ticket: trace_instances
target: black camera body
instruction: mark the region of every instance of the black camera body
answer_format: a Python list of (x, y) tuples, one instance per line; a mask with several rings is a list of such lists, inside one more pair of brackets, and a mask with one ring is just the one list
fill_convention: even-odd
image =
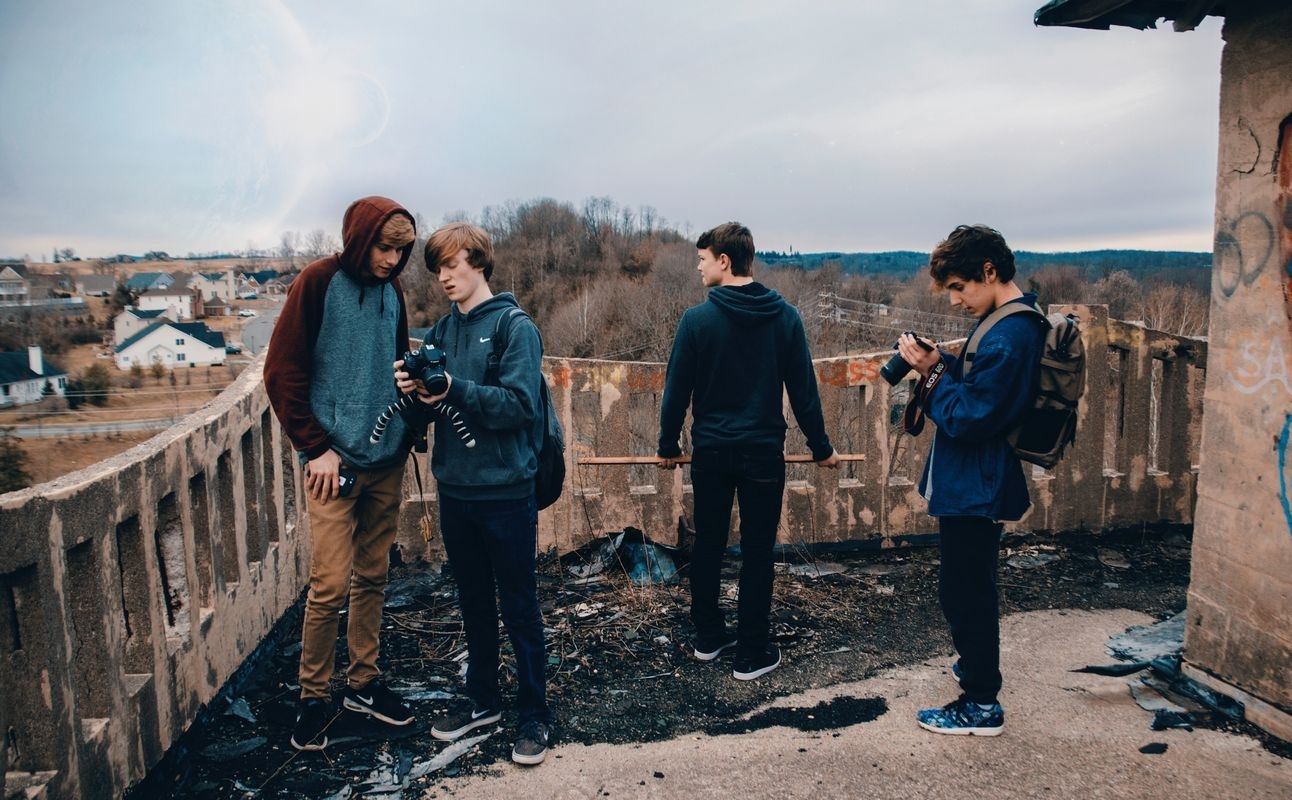
[(403, 371), (409, 374), (412, 380), (420, 381), (431, 395), (441, 395), (449, 388), (445, 370), (447, 359), (446, 354), (430, 343), (425, 343), (422, 348), (406, 352), (403, 356)]
[[(913, 368), (898, 352), (886, 363), (880, 368), (880, 374), (890, 386), (895, 386), (907, 376)], [(914, 337), (918, 345), (930, 353), (934, 348), (912, 331), (906, 331), (905, 334)]]

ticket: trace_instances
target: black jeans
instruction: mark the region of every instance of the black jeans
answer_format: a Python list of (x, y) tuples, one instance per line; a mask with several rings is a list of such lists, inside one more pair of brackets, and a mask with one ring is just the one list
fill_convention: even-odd
[(999, 608), (997, 578), (999, 549), (1003, 525), (983, 517), (969, 516), (945, 516), (939, 518), (940, 550), (939, 599), (959, 658), (962, 692), (971, 701), (983, 704), (994, 703), (1003, 682), (999, 667)]
[(751, 655), (761, 653), (769, 641), (769, 616), (774, 576), (772, 552), (780, 520), (785, 474), (783, 455), (778, 449), (697, 449), (693, 454), (691, 473), (694, 496), (696, 542), (693, 549), (690, 576), (692, 600), (691, 616), (700, 637), (721, 637), (727, 628), (718, 604), (722, 561), (729, 535), (733, 498), (739, 503), (741, 564), (739, 591), (737, 638), (739, 652)]
[(520, 724), (533, 720), (550, 722), (545, 696), (545, 675), (546, 661), (543, 624), (536, 593), (535, 562), (537, 509), (534, 497), (518, 500), (466, 501), (440, 495), (441, 530), (458, 593), (468, 646), (467, 694), (478, 707), (502, 710), (498, 679), (499, 649), (497, 596), (501, 601), (501, 616), (515, 653), (518, 681), (517, 707)]

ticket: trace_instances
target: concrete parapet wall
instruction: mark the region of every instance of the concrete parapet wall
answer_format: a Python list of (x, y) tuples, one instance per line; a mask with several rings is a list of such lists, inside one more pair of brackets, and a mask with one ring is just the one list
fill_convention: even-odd
[(158, 436), (110, 460), (31, 489), (0, 496), (0, 719), (9, 727), (7, 762), (12, 786), (22, 773), (45, 772), (49, 796), (67, 798), (116, 797), (158, 760), (299, 595), (308, 575), (309, 543), (297, 522), (298, 474), (289, 446), (271, 413), (256, 364), (208, 406)]
[[(1034, 506), (1025, 519), (1009, 527), (1016, 530), (1098, 528), (1147, 521), (1192, 522), (1202, 391), (1207, 349), (1205, 341), (1174, 336), (1108, 318), (1105, 306), (1054, 306), (1080, 315), (1088, 356), (1088, 388), (1080, 408), (1079, 432), (1074, 448), (1052, 473), (1027, 465)], [(597, 536), (634, 525), (659, 541), (673, 542), (680, 518), (691, 519), (692, 499), (688, 468), (662, 472), (653, 466), (577, 466), (577, 459), (588, 456), (654, 456), (666, 364), (549, 358), (544, 363), (567, 440), (567, 484), (561, 500), (540, 515), (540, 549), (571, 550)], [(932, 436), (932, 426), (918, 439), (899, 434), (901, 415), (911, 387), (905, 383), (893, 390), (878, 375), (891, 352), (816, 360), (816, 368), (828, 430), (838, 452), (864, 454), (867, 460), (843, 464), (839, 470), (824, 470), (811, 465), (789, 465), (780, 542), (808, 544), (874, 539), (888, 546), (901, 537), (937, 531), (916, 488)], [(428, 546), (418, 532), (419, 505), (406, 505), (399, 542), (408, 557), (441, 558), (438, 532)], [(808, 452), (786, 402), (787, 453)], [(433, 485), (426, 486), (432, 529), (439, 531)], [(684, 429), (683, 453), (689, 453), (689, 419)]]
[[(213, 403), (160, 435), (109, 461), (40, 486), (0, 496), (0, 731), (6, 729), (12, 782), (44, 781), (51, 797), (114, 797), (145, 774), (263, 638), (307, 583), (310, 551), (298, 463), (270, 410), (261, 382), (262, 357)], [(1206, 369), (1206, 344), (1107, 320), (1103, 307), (1081, 308), (1091, 370), (1076, 449), (1053, 473), (1032, 470), (1034, 509), (1015, 529), (1064, 529), (1161, 520), (1190, 521), (1193, 501), (1192, 442), (1200, 407), (1189, 371)], [(566, 432), (568, 476), (563, 498), (540, 516), (540, 549), (570, 550), (604, 533), (635, 525), (659, 540), (672, 541), (680, 518), (690, 519), (692, 503), (687, 469), (666, 472), (643, 466), (576, 466), (584, 455), (654, 455), (665, 364), (546, 359), (555, 405)], [(935, 531), (915, 488), (932, 434), (913, 440), (896, 432), (910, 385), (891, 390), (877, 374), (888, 353), (818, 360), (816, 366), (829, 431), (839, 451), (867, 456), (834, 472), (809, 465), (789, 465), (781, 542), (808, 544), (871, 538), (888, 547), (910, 535)], [(442, 558), (433, 481), (420, 497), (409, 469), (398, 542), (406, 558)], [(435, 534), (427, 544), (418, 529), (424, 501)], [(787, 436), (788, 452), (805, 452), (802, 436), (793, 426)]]

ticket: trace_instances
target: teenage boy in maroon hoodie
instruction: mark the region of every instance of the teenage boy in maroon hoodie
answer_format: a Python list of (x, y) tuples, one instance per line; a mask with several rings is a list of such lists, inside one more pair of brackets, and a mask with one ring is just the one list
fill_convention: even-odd
[(408, 349), (409, 339), (405, 306), (398, 278), (416, 241), (413, 217), (393, 200), (375, 196), (356, 200), (343, 217), (343, 251), (312, 262), (294, 281), (273, 330), (264, 370), (265, 386), (274, 411), (304, 465), (312, 554), (299, 669), (300, 707), (290, 743), (299, 750), (321, 750), (328, 744), (327, 729), (333, 716), (328, 683), (333, 676), (339, 612), (348, 599), (347, 641), (350, 658), (343, 707), (396, 726), (410, 725), (414, 716), (378, 677), (379, 634), (390, 548), (396, 533), (404, 464), (413, 440), (402, 419), (396, 417), (378, 445), (368, 442), (374, 419), (399, 396), (390, 376), (390, 364)]

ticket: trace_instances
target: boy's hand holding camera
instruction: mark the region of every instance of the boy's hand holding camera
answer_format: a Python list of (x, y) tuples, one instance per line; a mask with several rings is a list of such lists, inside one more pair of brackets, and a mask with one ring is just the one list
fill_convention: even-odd
[(447, 395), (448, 391), (452, 384), (452, 377), (447, 371), (443, 372), (445, 383), (444, 390), (440, 394), (432, 395), (420, 381), (414, 380), (408, 372), (403, 371), (404, 359), (394, 361), (393, 366), (395, 370), (394, 376), (398, 390), (403, 394), (415, 393), (420, 402), (431, 405), (444, 399)]
[(929, 371), (941, 360), (941, 353), (933, 344), (910, 333), (904, 333), (898, 338), (897, 349), (903, 360), (923, 377), (928, 375)]

